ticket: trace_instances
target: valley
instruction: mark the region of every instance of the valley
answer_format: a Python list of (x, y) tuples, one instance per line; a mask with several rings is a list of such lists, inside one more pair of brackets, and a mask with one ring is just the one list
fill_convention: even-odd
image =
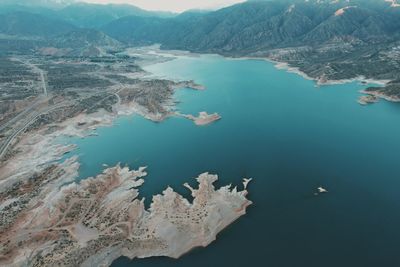
[[(397, 124), (400, 95), (400, 7), (397, 1), (375, 0), (251, 0), (214, 10), (190, 10), (180, 13), (146, 10), (127, 4), (98, 4), (65, 0), (4, 0), (0, 5), (0, 266), (7, 266), (210, 266), (244, 266), (253, 261), (270, 266), (293, 266), (326, 267), (349, 266), (355, 267), (396, 266), (400, 264), (397, 254), (399, 214), (397, 160), (400, 147), (397, 141), (400, 129)], [(314, 194), (323, 188), (329, 194)]]

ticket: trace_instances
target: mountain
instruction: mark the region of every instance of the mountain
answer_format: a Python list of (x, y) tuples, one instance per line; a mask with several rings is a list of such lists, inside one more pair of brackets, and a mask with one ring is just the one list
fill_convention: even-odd
[(42, 38), (46, 39), (54, 37), (58, 35), (63, 34), (76, 29), (76, 27), (64, 21), (60, 20), (53, 19), (43, 16), (35, 14), (24, 12), (12, 12), (14, 13), (0, 14), (0, 34), (19, 37), (29, 37)]
[(124, 4), (93, 4), (74, 1), (62, 0), (58, 1), (54, 0), (36, 0), (34, 1), (26, 0), (6, 1), (0, 0), (0, 14), (4, 14), (16, 12), (26, 12), (48, 17), (49, 18), (63, 20), (78, 27), (87, 28), (98, 28), (114, 20), (127, 16), (152, 17), (170, 18), (176, 16), (176, 14), (171, 12), (165, 12), (147, 11), (132, 5)]
[(68, 32), (55, 38), (55, 42), (59, 47), (74, 48), (74, 49), (88, 46), (109, 47), (116, 47), (122, 44), (114, 39), (113, 39), (102, 32), (97, 30), (91, 29), (77, 29)]
[[(214, 11), (204, 12), (190, 11), (177, 15), (146, 11), (130, 5), (101, 5), (74, 3), (58, 8), (37, 7), (30, 9), (34, 14), (25, 13), (25, 5), (13, 6), (19, 8), (19, 12), (12, 12), (12, 8), (0, 15), (0, 34), (18, 37), (23, 36), (41, 38), (51, 46), (64, 49), (68, 47), (74, 50), (73, 55), (103, 54), (101, 47), (120, 46), (120, 42), (126, 45), (145, 45), (159, 43), (163, 49), (178, 49), (204, 53), (216, 53), (229, 56), (242, 56), (263, 57), (278, 61), (286, 62), (321, 82), (329, 80), (350, 79), (358, 76), (396, 81), (400, 79), (400, 69), (398, 49), (400, 45), (400, 6), (396, 1), (376, 0), (253, 0)], [(12, 49), (16, 41), (5, 40), (0, 46), (3, 50)], [(44, 44), (32, 44), (25, 41), (17, 47), (41, 48)], [(81, 30), (90, 27), (93, 31)], [(7, 10), (2, 5), (1, 10)]]
[(168, 19), (155, 19), (151, 20), (134, 17), (125, 17), (114, 21), (102, 28), (107, 33), (117, 39), (125, 42), (136, 43), (160, 42), (165, 48), (184, 49), (202, 52), (245, 53), (274, 48), (282, 47), (319, 44), (343, 38), (351, 38), (355, 41), (368, 42), (374, 39), (385, 40), (397, 38), (400, 32), (400, 13), (393, 9), (388, 2), (368, 1), (362, 3), (358, 1), (302, 1), (252, 1), (204, 14), (187, 15)]
[(114, 4), (103, 5), (97, 4), (79, 3), (75, 3), (67, 6), (57, 12), (58, 16), (63, 19), (70, 23), (80, 27), (93, 28), (97, 28), (106, 24), (114, 20), (127, 16), (152, 17), (171, 17), (175, 15), (175, 14), (167, 12), (156, 12), (144, 10), (132, 5)]
[(113, 39), (102, 32), (94, 29), (77, 29), (57, 37), (50, 43), (51, 47), (43, 47), (38, 50), (41, 55), (59, 56), (66, 57), (86, 57), (84, 58), (106, 56), (109, 51), (113, 51), (121, 47), (121, 43)]
[(54, 8), (61, 8), (67, 5), (77, 2), (76, 0), (2, 0), (0, 4), (1, 5), (15, 5), (31, 7), (35, 8), (39, 7)]
[[(190, 14), (164, 19), (150, 19), (135, 17), (125, 17), (114, 21), (102, 27), (103, 31), (114, 38), (130, 45), (138, 45), (160, 43), (164, 49), (178, 49), (204, 53), (215, 53), (231, 56), (265, 57), (277, 61), (286, 62), (322, 83), (332, 80), (350, 79), (361, 76), (372, 79), (380, 79), (396, 81), (400, 80), (400, 57), (398, 51), (400, 44), (400, 5), (395, 1), (373, 0), (271, 0), (269, 1), (250, 1), (205, 14)], [(400, 83), (394, 82), (387, 87), (374, 93), (400, 99)]]
[(39, 51), (41, 55), (64, 56), (83, 56), (88, 57), (104, 55), (109, 50), (121, 47), (121, 43), (102, 32), (94, 29), (89, 29), (79, 28), (61, 20), (58, 20), (35, 14), (23, 12), (13, 12), (15, 13), (0, 14), (0, 47), (1, 49), (0, 54), (17, 53), (34, 53)]

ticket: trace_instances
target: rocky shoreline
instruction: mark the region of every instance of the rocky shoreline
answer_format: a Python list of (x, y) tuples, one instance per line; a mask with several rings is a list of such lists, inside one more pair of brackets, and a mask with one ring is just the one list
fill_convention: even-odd
[[(96, 177), (86, 179), (78, 183), (72, 182), (77, 174), (79, 166), (75, 157), (39, 174), (35, 182), (28, 181), (19, 185), (22, 189), (17, 189), (13, 197), (1, 195), (2, 204), (1, 208), (7, 210), (13, 207), (21, 208), (20, 214), (6, 224), (3, 219), (1, 230), (0, 264), (10, 266), (107, 266), (120, 256), (145, 258), (155, 256), (164, 256), (177, 258), (196, 247), (205, 247), (216, 239), (216, 235), (228, 225), (246, 213), (246, 208), (252, 203), (246, 198), (247, 192), (245, 188), (241, 191), (230, 186), (222, 187), (216, 190), (212, 184), (218, 180), (218, 176), (205, 173), (196, 178), (199, 187), (195, 189), (185, 184), (194, 198), (192, 204), (171, 188), (167, 188), (162, 194), (154, 196), (149, 210), (144, 207), (144, 199), (139, 197), (139, 188), (144, 183), (145, 169), (132, 170), (118, 166), (107, 169)], [(35, 188), (32, 192), (22, 190), (25, 188)]]
[[(355, 82), (359, 82), (363, 84), (374, 84), (383, 89), (389, 85), (393, 81), (389, 80), (384, 80), (370, 79), (363, 76), (360, 76), (350, 79), (329, 80), (322, 77), (315, 78), (310, 76), (306, 73), (302, 71), (297, 67), (290, 66), (290, 64), (285, 62), (281, 62), (270, 59), (263, 59), (273, 63), (276, 68), (292, 73), (299, 75), (305, 79), (315, 81), (317, 86), (333, 85), (350, 83)], [(365, 95), (360, 97), (357, 102), (362, 105), (365, 105), (378, 102), (378, 98), (384, 99), (391, 102), (400, 102), (399, 98), (386, 94), (382, 91), (367, 90), (359, 91)], [(372, 87), (368, 88), (372, 90)]]
[[(252, 57), (240, 56), (242, 57), (227, 57), (228, 59), (235, 60), (251, 59), (260, 60), (264, 60), (269, 62), (273, 64), (277, 69), (287, 71), (287, 72), (296, 74), (308, 80), (315, 81), (317, 86), (333, 85), (344, 84), (354, 82), (359, 82), (365, 84), (373, 84), (379, 86), (383, 88), (390, 84), (392, 80), (383, 80), (373, 79), (367, 78), (363, 76), (358, 76), (351, 79), (343, 79), (335, 80), (327, 79), (323, 77), (313, 77), (302, 71), (297, 67), (292, 66), (287, 62), (280, 61), (267, 57), (260, 57), (256, 56)], [(364, 91), (360, 92), (368, 95), (373, 95), (391, 102), (399, 102), (400, 100), (394, 97), (387, 95), (382, 92), (370, 91)]]
[(377, 96), (371, 95), (362, 95), (364, 96), (360, 96), (358, 102), (361, 105), (366, 105), (374, 103), (376, 103), (380, 100), (379, 99)]
[(197, 126), (204, 126), (215, 122), (221, 119), (221, 117), (218, 113), (208, 114), (207, 112), (203, 111), (204, 112), (199, 112), (199, 115), (197, 116), (192, 115), (188, 114), (182, 114), (178, 112), (175, 114), (178, 116), (180, 116), (188, 119), (193, 121)]
[(400, 102), (400, 98), (399, 98), (395, 96), (390, 96), (378, 91), (367, 90), (363, 90), (362, 93), (366, 94), (371, 97), (378, 99), (379, 98), (384, 99), (391, 102)]
[[(175, 115), (173, 99), (164, 103), (163, 112), (152, 113), (144, 106), (134, 101), (122, 100), (114, 105), (111, 112), (101, 109), (92, 113), (82, 113), (58, 123), (51, 124), (32, 129), (21, 136), (14, 148), (15, 153), (0, 165), (0, 265), (15, 266), (52, 266), (61, 264), (65, 266), (107, 266), (120, 256), (125, 256), (130, 258), (160, 256), (177, 258), (196, 247), (204, 247), (214, 241), (218, 233), (245, 213), (251, 201), (247, 199), (247, 179), (243, 184), (243, 190), (239, 191), (236, 187), (226, 186), (215, 190), (213, 184), (219, 177), (206, 173), (201, 174), (197, 179), (199, 185), (196, 190), (185, 184), (194, 198), (192, 204), (168, 187), (162, 194), (154, 196), (150, 208), (146, 210), (143, 200), (139, 196), (139, 187), (144, 183), (145, 169), (132, 170), (119, 166), (107, 167), (102, 174), (76, 183), (79, 167), (78, 157), (73, 157), (62, 161), (64, 155), (77, 147), (72, 144), (63, 144), (59, 142), (60, 138), (67, 136), (84, 138), (94, 134), (97, 127), (110, 127), (118, 116), (138, 114), (152, 121), (161, 122), (167, 117)], [(197, 117), (189, 115), (196, 125), (205, 125), (220, 119), (220, 115), (203, 112)], [(181, 82), (174, 84), (174, 89), (185, 87), (202, 90), (203, 87), (192, 82)]]
[(288, 63), (283, 62), (279, 62), (271, 60), (267, 60), (274, 63), (276, 68), (300, 75), (301, 76), (306, 79), (316, 81), (317, 85), (318, 86), (331, 85), (344, 84), (354, 82), (359, 82), (367, 84), (375, 84), (377, 85), (384, 86), (390, 82), (390, 80), (378, 80), (365, 78), (364, 76), (359, 76), (352, 79), (346, 79), (332, 80), (326, 79), (322, 77), (314, 78), (310, 76), (306, 73), (300, 70), (299, 68), (290, 66)]

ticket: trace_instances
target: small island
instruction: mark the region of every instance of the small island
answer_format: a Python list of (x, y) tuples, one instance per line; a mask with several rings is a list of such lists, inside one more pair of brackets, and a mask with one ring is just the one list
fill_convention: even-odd
[(361, 105), (365, 105), (369, 104), (376, 103), (379, 101), (379, 97), (372, 95), (363, 95), (365, 96), (360, 96), (358, 102)]
[(192, 120), (196, 125), (201, 126), (207, 125), (212, 123), (221, 119), (221, 117), (218, 113), (208, 114), (209, 113), (202, 111), (204, 112), (199, 112), (199, 114), (197, 117), (189, 114), (181, 114), (179, 113), (177, 114), (188, 119)]

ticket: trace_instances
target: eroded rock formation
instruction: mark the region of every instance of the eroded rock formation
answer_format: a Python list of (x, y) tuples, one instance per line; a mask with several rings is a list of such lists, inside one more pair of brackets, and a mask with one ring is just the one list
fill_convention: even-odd
[(185, 183), (194, 198), (192, 203), (177, 193), (171, 188), (167, 188), (162, 194), (154, 196), (150, 208), (145, 208), (143, 199), (139, 198), (139, 188), (144, 182), (145, 168), (134, 170), (119, 166), (109, 168), (95, 178), (89, 178), (78, 183), (74, 182), (79, 165), (73, 157), (62, 164), (50, 167), (28, 180), (19, 182), (0, 191), (1, 224), (0, 233), (0, 265), (15, 266), (106, 266), (122, 255), (132, 258), (138, 257), (165, 256), (176, 258), (195, 247), (206, 246), (215, 239), (218, 232), (244, 214), (251, 203), (246, 197), (246, 183), (242, 192), (228, 185), (215, 190), (213, 183), (219, 178), (215, 175), (204, 173), (197, 178), (198, 186), (197, 190)]

